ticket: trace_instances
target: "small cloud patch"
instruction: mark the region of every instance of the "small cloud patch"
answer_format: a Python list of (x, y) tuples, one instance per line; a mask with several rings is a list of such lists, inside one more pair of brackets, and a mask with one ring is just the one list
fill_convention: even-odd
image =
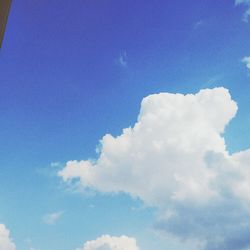
[(124, 236), (117, 237), (106, 235), (102, 235), (104, 236), (99, 237), (95, 240), (88, 241), (84, 244), (83, 248), (78, 248), (75, 250), (139, 250), (139, 247), (138, 247), (135, 239), (130, 237)]
[(244, 62), (246, 66), (250, 71), (250, 56), (248, 57), (244, 57), (242, 60), (243, 64)]
[(61, 218), (64, 213), (63, 211), (58, 211), (60, 212), (56, 212), (44, 215), (43, 218), (44, 219), (42, 219), (45, 224), (52, 225), (56, 224), (57, 221)]
[(127, 52), (125, 51), (121, 53), (120, 53), (119, 57), (116, 59), (116, 63), (120, 66), (124, 68), (126, 68), (128, 65), (128, 59)]
[(242, 19), (244, 22), (248, 22), (250, 17), (250, 0), (235, 0), (235, 5), (245, 5), (243, 6), (247, 7), (246, 11), (245, 11)]

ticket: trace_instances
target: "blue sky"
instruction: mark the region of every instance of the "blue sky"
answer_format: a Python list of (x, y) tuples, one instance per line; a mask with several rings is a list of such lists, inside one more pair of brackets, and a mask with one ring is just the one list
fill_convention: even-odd
[[(13, 1), (3, 45), (0, 54), (0, 154), (0, 184), (0, 220), (9, 230), (18, 250), (74, 250), (85, 242), (106, 234), (117, 236), (124, 235), (136, 238), (141, 250), (174, 250), (195, 249), (192, 241), (194, 237), (175, 235), (170, 237), (156, 227), (157, 222), (161, 215), (162, 206), (152, 204), (143, 196), (131, 197), (131, 193), (125, 189), (119, 195), (103, 191), (102, 187), (77, 188), (77, 181), (70, 185), (64, 182), (58, 174), (69, 160), (78, 160), (98, 159), (95, 149), (104, 134), (121, 135), (123, 129), (134, 125), (139, 113), (142, 99), (148, 95), (162, 92), (179, 93), (196, 93), (205, 88), (223, 87), (229, 90), (232, 98), (238, 105), (237, 115), (226, 128), (224, 136), (228, 153), (238, 152), (249, 148), (250, 137), (249, 132), (250, 121), (249, 112), (250, 99), (249, 70), (242, 58), (250, 56), (250, 25), (246, 14), (250, 5), (248, 1), (220, 0), (194, 1), (79, 1), (21, 1)], [(210, 250), (216, 250), (216, 246), (211, 246)]]

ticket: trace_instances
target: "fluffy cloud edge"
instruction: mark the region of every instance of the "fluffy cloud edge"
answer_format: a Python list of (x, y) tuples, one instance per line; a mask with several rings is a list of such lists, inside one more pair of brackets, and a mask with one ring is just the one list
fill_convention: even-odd
[(249, 69), (250, 71), (250, 56), (247, 56), (243, 58), (242, 61), (246, 66), (248, 70)]
[(155, 228), (185, 240), (197, 240), (202, 243), (202, 249), (209, 250), (228, 249), (226, 250), (245, 249), (250, 246), (250, 241), (248, 236), (250, 232), (250, 223), (246, 222), (246, 218), (250, 218), (250, 198), (247, 194), (250, 189), (250, 150), (229, 154), (223, 135), (226, 127), (236, 114), (238, 107), (227, 89), (221, 87), (212, 89), (204, 89), (195, 94), (181, 94), (161, 93), (148, 96), (143, 99), (137, 121), (132, 127), (125, 128), (119, 136), (115, 137), (109, 134), (105, 135), (101, 140), (100, 154), (96, 160), (69, 161), (66, 165), (58, 174), (65, 182), (78, 181), (83, 188), (90, 189), (105, 193), (115, 193), (124, 192), (133, 197), (138, 197), (147, 205), (157, 207), (161, 217)]
[(243, 5), (247, 7), (247, 8), (244, 14), (242, 19), (244, 22), (248, 22), (249, 21), (250, 13), (250, 1), (248, 0), (235, 0), (235, 5)]
[[(225, 142), (222, 135), (226, 126), (235, 115), (237, 110), (237, 104), (232, 100), (228, 90), (224, 88), (203, 89), (196, 94), (177, 94), (163, 93), (151, 95), (143, 98), (138, 119), (133, 127), (125, 128), (120, 136), (114, 137), (108, 133), (102, 138), (99, 158), (95, 162), (86, 160), (78, 161), (69, 161), (66, 165), (58, 174), (65, 181), (80, 180), (81, 187), (95, 189), (102, 192), (124, 192), (141, 199), (150, 205), (161, 206), (161, 200), (168, 195), (173, 200), (180, 200), (193, 198), (192, 201), (205, 200), (216, 195), (213, 189), (208, 187), (208, 183), (214, 176), (213, 170), (206, 168), (203, 157), (208, 152), (216, 152), (227, 155)], [(190, 174), (184, 169), (190, 166)], [(169, 177), (166, 181), (162, 180), (162, 176)], [(207, 197), (203, 195), (207, 192)]]
[(16, 247), (12, 240), (12, 238), (10, 236), (10, 232), (4, 224), (0, 224), (0, 250), (16, 250)]
[(123, 235), (118, 237), (117, 236), (103, 235), (96, 239), (85, 242), (82, 248), (78, 248), (75, 250), (140, 250), (138, 246), (137, 245), (136, 239), (134, 238)]

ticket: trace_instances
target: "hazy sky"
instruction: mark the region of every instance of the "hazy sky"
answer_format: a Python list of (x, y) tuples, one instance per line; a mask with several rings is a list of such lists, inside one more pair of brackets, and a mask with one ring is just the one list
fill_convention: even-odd
[(250, 150), (250, 113), (250, 0), (137, 1), (133, 0), (60, 0), (13, 0), (4, 41), (0, 55), (0, 250), (209, 250), (242, 250), (250, 248)]

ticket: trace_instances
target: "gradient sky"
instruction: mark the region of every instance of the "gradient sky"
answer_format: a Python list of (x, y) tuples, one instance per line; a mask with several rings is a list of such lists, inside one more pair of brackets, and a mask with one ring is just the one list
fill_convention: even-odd
[(250, 72), (242, 59), (250, 55), (250, 24), (243, 18), (249, 6), (248, 2), (236, 5), (233, 0), (152, 1), (112, 0), (103, 1), (83, 0), (66, 1), (50, 0), (37, 1), (31, 0), (13, 1), (4, 41), (0, 54), (0, 184), (0, 222), (7, 226), (18, 250), (74, 250), (88, 240), (95, 239), (100, 235), (107, 234), (119, 236), (124, 234), (136, 238), (141, 250), (177, 250), (192, 249), (189, 242), (181, 242), (177, 239), (166, 238), (154, 229), (156, 209), (147, 207), (139, 200), (124, 194), (112, 195), (82, 191), (78, 192), (71, 186), (66, 185), (56, 174), (68, 160), (96, 159), (95, 149), (103, 135), (109, 133), (115, 136), (121, 134), (122, 129), (134, 124), (138, 115), (142, 98), (150, 94), (163, 92), (182, 93), (196, 93), (201, 89), (222, 86), (229, 90), (239, 109), (237, 115), (226, 129), (225, 138), (229, 152), (236, 152), (249, 148), (250, 106)]

